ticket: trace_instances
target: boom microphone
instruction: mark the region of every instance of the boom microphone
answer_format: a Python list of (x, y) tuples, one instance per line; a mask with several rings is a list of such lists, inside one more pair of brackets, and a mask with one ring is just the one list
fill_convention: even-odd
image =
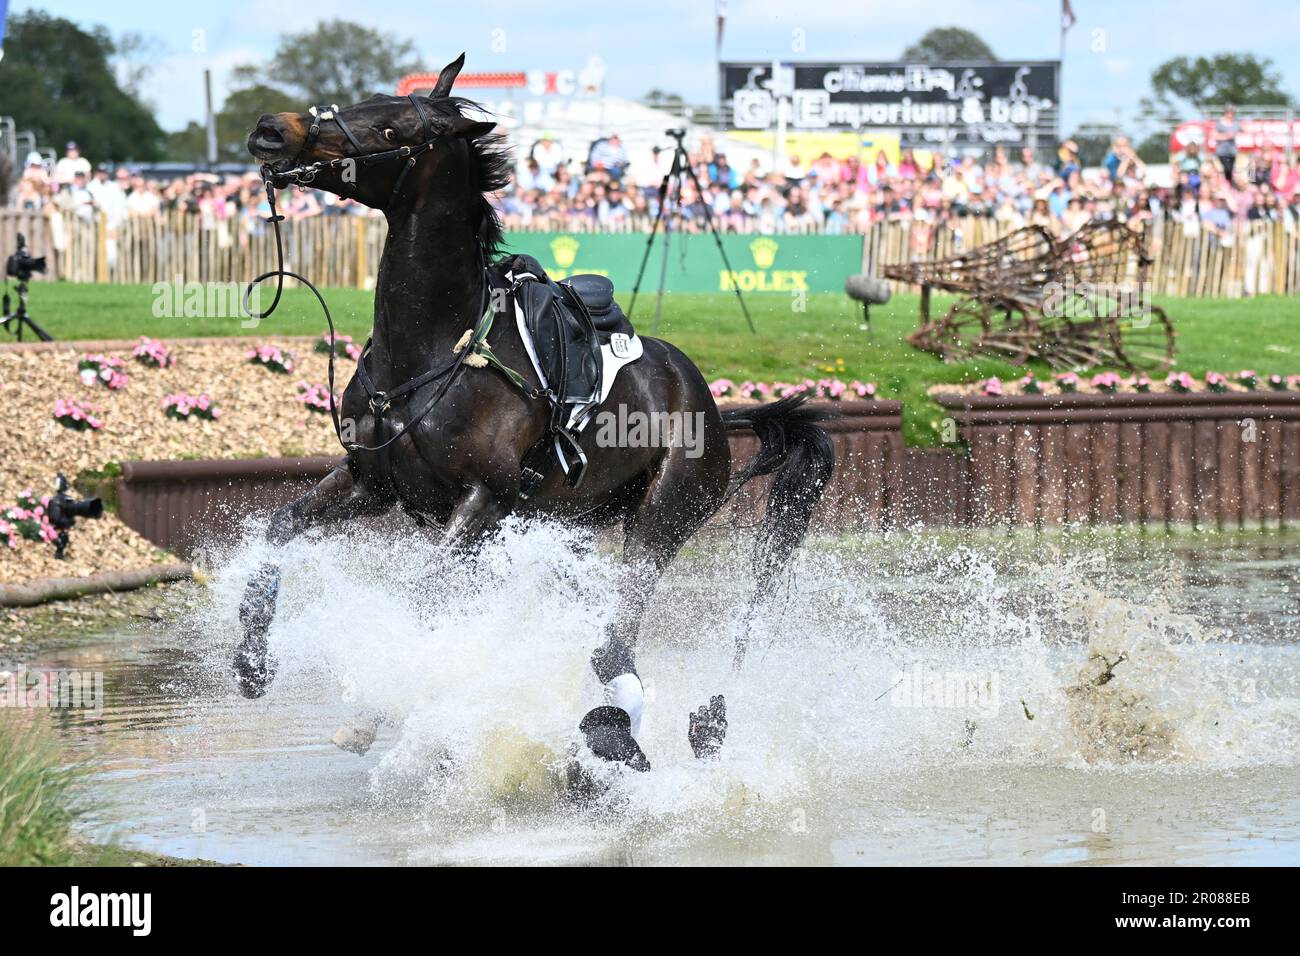
[(849, 298), (862, 302), (866, 305), (874, 304), (879, 305), (886, 304), (890, 298), (890, 287), (888, 282), (867, 274), (858, 274), (847, 277), (845, 284), (845, 292)]
[(864, 273), (846, 277), (845, 292), (848, 297), (862, 303), (864, 325), (870, 339), (872, 334), (869, 309), (871, 304), (884, 305), (890, 300), (890, 287), (888, 282)]

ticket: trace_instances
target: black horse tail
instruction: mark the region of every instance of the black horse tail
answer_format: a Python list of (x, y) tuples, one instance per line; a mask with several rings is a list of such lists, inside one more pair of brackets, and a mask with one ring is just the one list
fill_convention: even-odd
[(757, 434), (761, 446), (754, 459), (733, 476), (727, 494), (728, 498), (753, 478), (775, 473), (753, 555), (753, 564), (759, 598), (769, 589), (774, 575), (783, 568), (806, 535), (814, 509), (833, 474), (836, 455), (831, 438), (818, 424), (839, 417), (837, 412), (807, 407), (807, 393), (801, 393), (755, 408), (732, 409), (721, 412), (727, 431), (750, 430)]

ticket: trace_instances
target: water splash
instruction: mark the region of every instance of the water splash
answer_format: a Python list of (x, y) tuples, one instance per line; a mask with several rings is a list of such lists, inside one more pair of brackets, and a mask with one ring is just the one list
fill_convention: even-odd
[[(586, 661), (603, 638), (621, 569), (615, 550), (552, 524), (510, 521), (474, 562), (453, 559), (412, 528), (352, 529), (343, 536), (306, 535), (284, 551), (282, 597), (269, 642), (282, 667), (270, 695), (293, 694), (384, 716), (387, 723), (368, 773), (370, 807), (419, 813), (431, 832), (476, 833), (432, 858), (502, 851), (498, 834), (561, 824), (568, 845), (607, 845), (611, 831), (636, 846), (697, 846), (743, 834), (777, 845), (807, 821), (871, 799), (881, 786), (907, 788), (909, 775), (1037, 768), (1229, 768), (1295, 765), (1300, 748), (1300, 687), (1295, 628), (1261, 641), (1204, 623), (1190, 612), (1182, 562), (1173, 558), (1135, 571), (1108, 551), (920, 535), (825, 540), (804, 551), (788, 592), (774, 597), (755, 635), (743, 674), (730, 671), (734, 626), (748, 594), (747, 544), (714, 535), (703, 537), (666, 578), (643, 628), (638, 663), (648, 694), (641, 742), (656, 768), (650, 775), (612, 772), (613, 788), (595, 812), (578, 812), (558, 798), (580, 717), (599, 697)], [(220, 559), (199, 629), (207, 637), (213, 681), (222, 680), (243, 581), (266, 555), (263, 544), (245, 544)], [(727, 694), (731, 729), (721, 761), (695, 762), (685, 736), (687, 713), (716, 693)]]

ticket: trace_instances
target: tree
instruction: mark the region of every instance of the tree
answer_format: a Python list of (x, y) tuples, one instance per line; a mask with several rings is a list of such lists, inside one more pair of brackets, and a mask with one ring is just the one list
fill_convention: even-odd
[(910, 62), (929, 62), (970, 60), (981, 61), (995, 61), (997, 57), (989, 46), (976, 33), (957, 27), (933, 28), (916, 42), (905, 49), (901, 58)]
[(1286, 105), (1292, 99), (1281, 87), (1282, 77), (1273, 67), (1272, 61), (1266, 58), (1258, 59), (1252, 54), (1223, 53), (1207, 57), (1177, 57), (1159, 65), (1152, 74), (1151, 86), (1157, 100), (1165, 102), (1180, 100), (1192, 110), (1205, 106), (1234, 105)]
[[(258, 84), (230, 92), (216, 116), (218, 162), (252, 162), (246, 147), (247, 138), (257, 119), (264, 113), (300, 112), (302, 108), (300, 100), (282, 90)], [(203, 163), (207, 161), (207, 128), (199, 122), (191, 122), (182, 130), (169, 134), (167, 151), (169, 158), (182, 162)]]
[(365, 99), (378, 92), (392, 92), (403, 75), (424, 69), (412, 43), (348, 21), (331, 20), (319, 23), (311, 30), (281, 36), (276, 52), (265, 68), (245, 66), (236, 69), (232, 75), (235, 81), (245, 83), (252, 81), (288, 90), (310, 103), (347, 105)]
[(1151, 79), (1152, 94), (1139, 100), (1137, 123), (1146, 133), (1138, 149), (1139, 157), (1148, 162), (1168, 161), (1170, 136), (1174, 127), (1183, 120), (1203, 116), (1205, 109), (1230, 105), (1286, 105), (1293, 100), (1282, 88), (1282, 78), (1268, 58), (1260, 59), (1251, 54), (1222, 53), (1207, 57), (1176, 57), (1161, 64), (1153, 71)]
[(112, 63), (116, 70), (122, 88), (143, 103), (142, 87), (166, 49), (158, 38), (137, 32), (128, 32), (120, 35), (114, 43)]
[(12, 116), (20, 129), (34, 129), (40, 141), (61, 148), (66, 140), (77, 140), (85, 156), (95, 161), (154, 160), (161, 156), (164, 134), (149, 110), (119, 85), (111, 65), (117, 48), (103, 28), (88, 33), (70, 21), (34, 10), (10, 19), (4, 57), (0, 62), (0, 114)]

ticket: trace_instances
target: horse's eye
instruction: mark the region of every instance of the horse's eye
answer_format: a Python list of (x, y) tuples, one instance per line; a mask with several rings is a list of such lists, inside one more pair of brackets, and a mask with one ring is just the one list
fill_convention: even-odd
[(391, 142), (395, 140), (396, 136), (395, 131), (391, 128), (385, 128), (383, 131), (383, 135), (385, 139)]

